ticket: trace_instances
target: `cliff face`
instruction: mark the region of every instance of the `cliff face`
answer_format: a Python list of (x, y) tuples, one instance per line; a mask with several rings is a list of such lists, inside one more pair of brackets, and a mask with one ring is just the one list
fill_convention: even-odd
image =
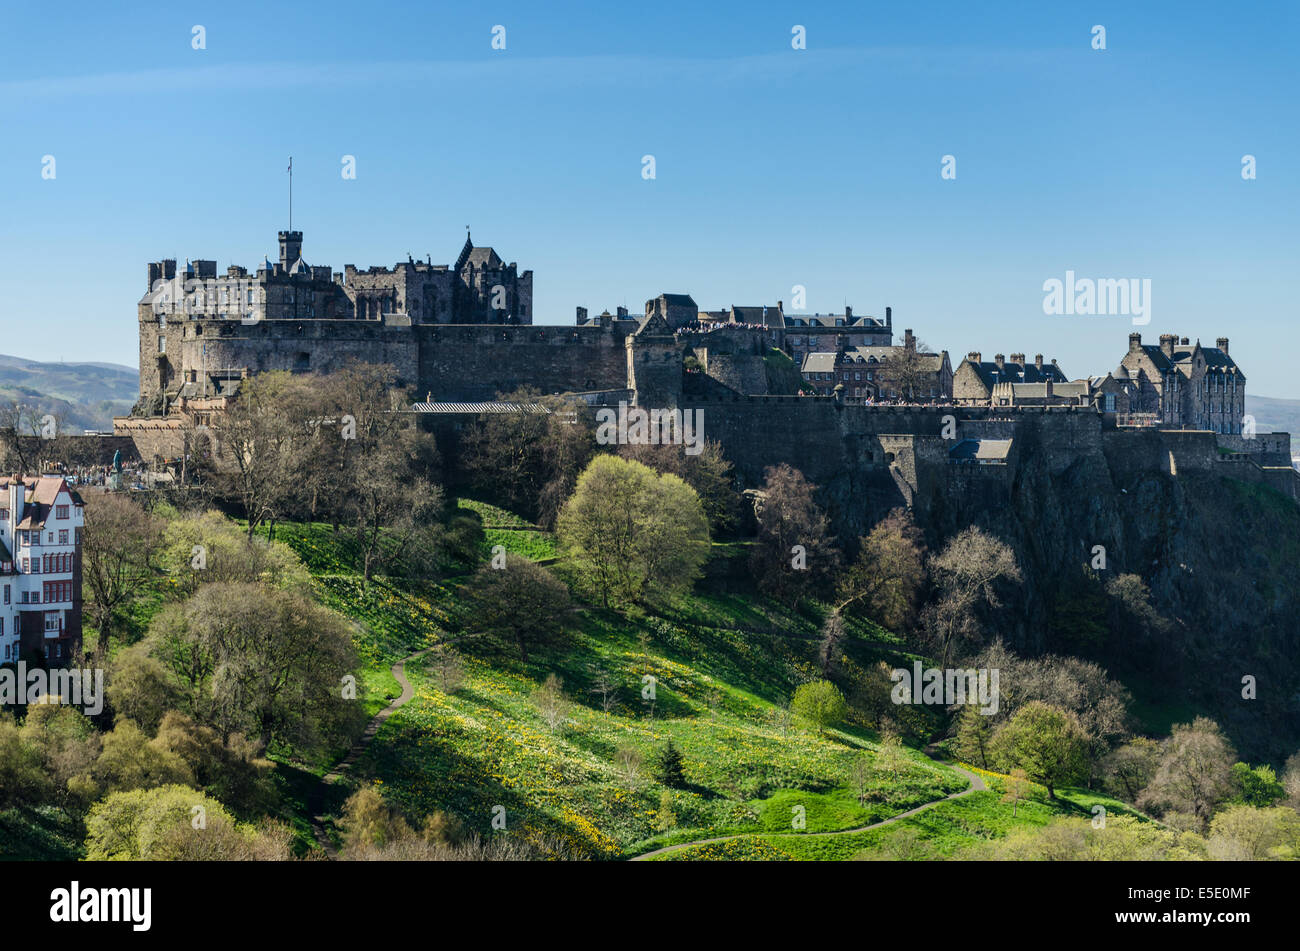
[[(1016, 550), (1026, 582), (993, 621), (1007, 642), (1022, 651), (1081, 654), (1097, 661), (1134, 688), (1141, 698), (1171, 708), (1200, 711), (1222, 722), (1245, 756), (1278, 760), (1300, 749), (1300, 505), (1277, 490), (1245, 479), (1258, 471), (1233, 465), (1181, 468), (1176, 476), (1156, 465), (1139, 466), (1115, 451), (1082, 452), (1065, 464), (1039, 433), (1024, 432), (1008, 491), (966, 492), (958, 505), (945, 495), (918, 499), (917, 516), (935, 544), (973, 522), (1000, 536)], [(1150, 588), (1152, 605), (1168, 625), (1162, 632), (1136, 635), (1114, 620), (1114, 603), (1104, 585), (1120, 574), (1138, 574)], [(1254, 677), (1255, 699), (1243, 699), (1243, 678)], [(1105, 567), (1091, 573), (1097, 546), (1104, 547)]]

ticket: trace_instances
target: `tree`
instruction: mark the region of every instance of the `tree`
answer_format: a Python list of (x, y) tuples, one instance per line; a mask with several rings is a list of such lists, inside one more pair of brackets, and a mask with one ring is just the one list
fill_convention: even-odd
[(443, 693), (449, 695), (456, 693), (464, 683), (465, 677), (464, 665), (458, 653), (448, 644), (438, 644), (431, 652), (430, 660), (439, 690)]
[(721, 533), (731, 530), (737, 519), (740, 499), (733, 485), (733, 467), (724, 457), (720, 443), (706, 440), (700, 452), (693, 455), (687, 454), (683, 445), (674, 444), (628, 443), (621, 445), (617, 451), (621, 457), (639, 462), (659, 472), (678, 476), (690, 486), (699, 497), (712, 532)]
[(791, 709), (794, 714), (812, 724), (820, 730), (824, 730), (842, 721), (848, 713), (848, 707), (844, 697), (837, 686), (826, 680), (816, 680), (799, 686), (795, 691), (791, 704)]
[(1074, 715), (1039, 701), (1033, 701), (1020, 708), (1014, 716), (998, 730), (993, 739), (992, 748), (994, 759), (1011, 768), (1022, 768), (1030, 779), (1046, 787), (1050, 798), (1055, 799), (1055, 787), (1081, 781), (1087, 774), (1087, 738)]
[(1217, 724), (1208, 718), (1199, 717), (1189, 724), (1175, 724), (1169, 738), (1162, 744), (1160, 762), (1150, 783), (1137, 801), (1140, 806), (1163, 812), (1187, 813), (1203, 829), (1208, 825), (1216, 806), (1228, 798), (1234, 790), (1231, 766), (1236, 759), (1235, 751)]
[(969, 703), (961, 708), (957, 724), (956, 748), (959, 755), (964, 761), (977, 765), (984, 769), (990, 769), (989, 754), (994, 730), (991, 717), (981, 713), (979, 704)]
[(530, 648), (554, 640), (562, 632), (565, 616), (573, 609), (567, 585), (543, 568), (523, 556), (507, 555), (504, 568), (495, 568), (491, 564), (482, 566), (470, 581), (466, 617), (467, 629), (498, 639), (505, 639), (516, 645), (524, 662), (528, 661)]
[(641, 752), (634, 747), (627, 746), (619, 748), (615, 756), (624, 782), (629, 789), (634, 789), (638, 783), (643, 760)]
[(1149, 784), (1157, 769), (1161, 758), (1160, 744), (1150, 738), (1137, 737), (1113, 751), (1102, 762), (1105, 790), (1129, 803), (1136, 803), (1141, 793)]
[(204, 584), (187, 603), (163, 608), (151, 627), (149, 638), (152, 653), (170, 670), (180, 686), (186, 712), (218, 731), (224, 741), (239, 732), (259, 739), (264, 747), (277, 740), (300, 748), (315, 749), (351, 735), (364, 717), (360, 704), (343, 699), (343, 677), (357, 667), (350, 627), (336, 614), (297, 594), (250, 582)]
[(1216, 814), (1210, 823), (1209, 846), (1210, 859), (1225, 861), (1295, 860), (1300, 857), (1300, 817), (1295, 810), (1285, 807), (1258, 808), (1247, 805), (1234, 805)]
[(108, 654), (109, 640), (115, 621), (123, 616), (131, 603), (143, 595), (154, 570), (152, 563), (161, 541), (161, 523), (124, 494), (112, 492), (87, 492), (85, 498), (85, 521), (81, 551), (83, 584), (87, 593), (86, 608), (98, 635), (96, 653), (101, 662)]
[(885, 731), (881, 736), (874, 763), (876, 771), (892, 784), (897, 782), (900, 774), (906, 767), (908, 762), (901, 739), (898, 734), (891, 731)]
[(859, 542), (859, 555), (841, 582), (839, 596), (842, 608), (861, 607), (884, 627), (897, 632), (910, 627), (915, 618), (917, 598), (925, 578), (925, 550), (922, 534), (907, 510), (899, 508), (892, 511)]
[(311, 417), (311, 398), (306, 381), (285, 371), (271, 371), (241, 381), (238, 397), (226, 412), (217, 416), (211, 427), (219, 454), (226, 464), (219, 469), (221, 488), (240, 502), (248, 522), (247, 533), (250, 539), (262, 523), (272, 522), (289, 506), (299, 486), (298, 472), (304, 444), (311, 441), (303, 421)]
[(937, 602), (927, 607), (923, 617), (929, 642), (941, 656), (940, 667), (947, 668), (955, 647), (962, 639), (974, 639), (980, 635), (980, 624), (976, 612), (980, 607), (999, 608), (998, 585), (1005, 582), (1019, 583), (1022, 577), (1013, 552), (1009, 546), (978, 528), (971, 526), (952, 538), (942, 551), (930, 559), (928, 571), (940, 590)]
[(1019, 802), (1024, 800), (1028, 797), (1029, 783), (1024, 769), (1016, 768), (1010, 774), (1005, 786), (1005, 791), (1001, 799), (1003, 803), (1011, 802), (1013, 806), (1013, 819), (1017, 814)]
[[(199, 791), (182, 784), (169, 784), (148, 788), (138, 788), (112, 793), (92, 808), (86, 819), (86, 859), (92, 861), (117, 860), (155, 860), (193, 857), (199, 845), (191, 837), (203, 836), (210, 827), (224, 840), (224, 851), (234, 845), (228, 835), (232, 827), (239, 831), (233, 819), (220, 803)], [(252, 858), (253, 843), (246, 842), (249, 852), (241, 855), (208, 855), (215, 858)]]
[(990, 716), (994, 725), (1004, 722), (1026, 703), (1036, 699), (1075, 714), (1089, 742), (1090, 786), (1094, 778), (1100, 779), (1103, 760), (1115, 744), (1129, 737), (1131, 695), (1123, 685), (1109, 678), (1106, 670), (1096, 664), (1078, 658), (1048, 655), (1036, 658), (1020, 658), (998, 641), (984, 649), (973, 662), (974, 667), (1000, 671), (998, 711)]
[(589, 592), (599, 596), (607, 608), (612, 600), (635, 602), (657, 593), (672, 594), (690, 588), (709, 554), (708, 526), (697, 494), (677, 476), (657, 473), (642, 464), (608, 455), (597, 456), (578, 478), (575, 491), (560, 513), (556, 528), (563, 548), (576, 564), (582, 586)]
[(112, 731), (103, 735), (102, 752), (94, 766), (95, 778), (103, 788), (111, 792), (151, 788), (169, 784), (192, 785), (194, 780), (193, 771), (181, 756), (163, 744), (155, 742), (132, 721), (123, 719), (118, 722)]
[(1300, 812), (1300, 752), (1289, 757), (1285, 764), (1282, 778), (1282, 782), (1287, 794), (1288, 806)]
[(174, 593), (186, 596), (193, 594), (202, 583), (261, 582), (277, 587), (304, 593), (311, 589), (310, 575), (296, 553), (286, 544), (248, 535), (217, 510), (176, 515), (168, 520), (162, 534), (162, 544), (157, 560), (160, 566), (170, 574)]
[(818, 658), (822, 677), (828, 679), (833, 676), (838, 667), (846, 635), (844, 623), (840, 612), (837, 608), (829, 613), (822, 627)]
[(683, 758), (680, 752), (670, 738), (665, 746), (656, 759), (654, 766), (656, 780), (667, 787), (682, 788), (686, 787)]
[(878, 371), (878, 378), (881, 384), (880, 392), (883, 397), (887, 390), (891, 398), (895, 393), (909, 403), (916, 402), (919, 397), (928, 396), (936, 381), (935, 355), (925, 342), (912, 340), (911, 345), (893, 349)]
[[(93, 776), (94, 765), (102, 750), (100, 734), (94, 729), (92, 721), (76, 708), (64, 704), (44, 703), (29, 706), (19, 734), (25, 747), (39, 756), (44, 772), (52, 785), (55, 802), (67, 811), (80, 811), (98, 797), (101, 791)], [(25, 782), (19, 775), (16, 779), (21, 789)], [(29, 800), (28, 804), (35, 804), (35, 800)]]
[(562, 682), (556, 674), (550, 672), (541, 686), (533, 692), (533, 701), (549, 730), (554, 733), (560, 732), (568, 722), (571, 705), (562, 690)]
[(751, 565), (760, 588), (779, 600), (793, 604), (803, 597), (826, 588), (839, 566), (840, 556), (830, 533), (829, 521), (813, 497), (816, 487), (809, 483), (799, 471), (786, 464), (767, 468), (756, 511), (759, 528), (757, 541), (752, 550)]
[(566, 498), (571, 494), (577, 478), (591, 460), (596, 449), (590, 409), (583, 399), (571, 396), (543, 396), (536, 388), (526, 387), (500, 395), (499, 400), (522, 407), (521, 412), (489, 414), (470, 427), (463, 438), (461, 458), (473, 487), (504, 508), (551, 526)]
[(274, 764), (262, 756), (257, 745), (238, 732), (223, 740), (214, 729), (197, 723), (184, 714), (173, 710), (165, 715), (151, 744), (161, 750), (179, 756), (189, 768), (193, 778), (192, 785), (215, 797), (228, 807), (243, 815), (268, 810), (275, 803)]
[(617, 679), (607, 669), (598, 668), (593, 671), (592, 685), (588, 691), (600, 698), (602, 712), (609, 713), (617, 706), (619, 698), (619, 685)]
[(1277, 781), (1275, 772), (1270, 766), (1264, 765), (1252, 768), (1248, 763), (1238, 762), (1232, 765), (1231, 769), (1233, 781), (1239, 792), (1238, 798), (1243, 804), (1256, 807), (1269, 807), (1277, 804), (1286, 797), (1286, 790), (1283, 784)]
[(871, 797), (871, 792), (876, 773), (873, 760), (866, 753), (859, 753), (854, 759), (851, 768), (851, 778), (859, 805), (865, 805)]
[(52, 781), (43, 761), (41, 751), (26, 740), (12, 716), (0, 711), (0, 810), (46, 800), (52, 792)]

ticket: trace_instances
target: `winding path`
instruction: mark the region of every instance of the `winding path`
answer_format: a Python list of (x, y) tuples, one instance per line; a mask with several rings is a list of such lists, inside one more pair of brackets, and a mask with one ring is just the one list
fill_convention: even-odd
[(426, 654), (433, 648), (426, 648), (406, 656), (391, 667), (391, 672), (401, 688), (401, 694), (372, 718), (361, 735), (342, 760), (321, 778), (313, 795), (312, 822), (315, 839), (329, 858), (337, 857), (337, 850), (325, 830), (325, 818), (322, 814), (325, 787), (333, 784), (348, 770), (371, 742), (381, 725), (397, 710), (414, 698), (414, 689), (404, 674), (405, 664)]
[(668, 846), (635, 856), (629, 861), (641, 861), (663, 854), (698, 846), (712, 844), (742, 838), (756, 837), (766, 838), (798, 837), (803, 838), (836, 836), (857, 833), (890, 825), (931, 808), (941, 803), (964, 797), (987, 788), (982, 777), (971, 771), (951, 763), (944, 763), (951, 769), (967, 778), (971, 785), (964, 790), (916, 807), (884, 820), (860, 827), (825, 832), (803, 833), (768, 833), (760, 832), (740, 833), (686, 842)]

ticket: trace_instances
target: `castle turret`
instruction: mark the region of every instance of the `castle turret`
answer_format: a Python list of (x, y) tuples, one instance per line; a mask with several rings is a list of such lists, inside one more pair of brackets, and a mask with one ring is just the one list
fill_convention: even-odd
[(278, 235), (279, 239), (279, 259), (281, 267), (286, 270), (300, 258), (303, 238), (302, 231), (280, 231)]

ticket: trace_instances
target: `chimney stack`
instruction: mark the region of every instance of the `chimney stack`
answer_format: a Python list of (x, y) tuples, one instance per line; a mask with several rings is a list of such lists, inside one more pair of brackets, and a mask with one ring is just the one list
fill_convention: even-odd
[(1035, 365), (1038, 370), (1041, 371), (1043, 367), (1044, 356), (1041, 353), (1035, 355)]
[(888, 328), (892, 328), (892, 308), (888, 306), (885, 308), (886, 326)]
[(1017, 354), (1011, 354), (1011, 363), (1016, 364), (1023, 365), (1025, 361), (1025, 354), (1021, 353)]
[(1141, 334), (1136, 332), (1129, 334), (1129, 351), (1134, 352), (1141, 349)]
[(981, 352), (976, 351), (972, 352), (968, 352), (967, 359), (971, 362), (977, 364), (981, 362), (982, 355)]
[(908, 329), (905, 329), (904, 342), (904, 346), (906, 350), (916, 350), (916, 341), (912, 329)]
[(1170, 334), (1162, 334), (1160, 337), (1160, 348), (1166, 357), (1172, 358), (1177, 340), (1176, 335)]
[(845, 312), (846, 324), (851, 323), (853, 314), (851, 306), (845, 305)]
[(998, 369), (1001, 370), (1004, 368), (1005, 360), (1005, 354), (999, 353), (995, 355), (994, 361)]
[(1229, 353), (1229, 339), (1226, 337), (1220, 337), (1216, 339), (1216, 347), (1226, 355)]
[(587, 308), (579, 306), (576, 309), (576, 323), (579, 325), (583, 325), (587, 323), (588, 317), (588, 313)]

